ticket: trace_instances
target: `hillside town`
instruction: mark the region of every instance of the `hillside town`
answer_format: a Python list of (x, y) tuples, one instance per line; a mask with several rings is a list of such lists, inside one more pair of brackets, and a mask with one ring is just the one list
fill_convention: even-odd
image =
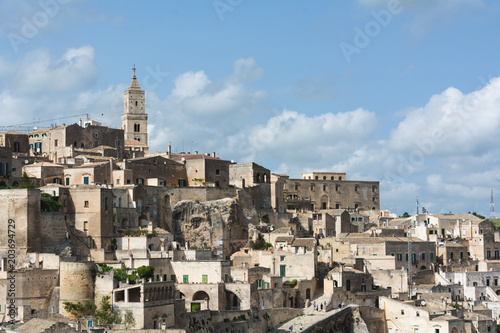
[(34, 129), (26, 134), (13, 130), (0, 133), (0, 306), (1, 330), (8, 332), (258, 332), (483, 333), (497, 331), (497, 320), (500, 316), (500, 235), (491, 221), (477, 214), (465, 213), (434, 214), (425, 210), (399, 216), (382, 207), (379, 180), (365, 181), (350, 179), (345, 170), (305, 172), (295, 179), (286, 174), (278, 174), (256, 163), (236, 163), (215, 152), (174, 152), (167, 143), (163, 152), (149, 152), (146, 93), (141, 87), (134, 71), (130, 86), (124, 93), (124, 112), (121, 118), (121, 128), (111, 128), (87, 117), (73, 124)]

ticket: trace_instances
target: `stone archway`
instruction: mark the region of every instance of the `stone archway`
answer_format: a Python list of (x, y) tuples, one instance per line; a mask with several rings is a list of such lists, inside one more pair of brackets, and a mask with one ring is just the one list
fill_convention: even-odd
[(204, 291), (198, 291), (193, 295), (191, 303), (191, 311), (193, 312), (203, 310), (209, 310), (210, 308), (210, 296)]
[(138, 219), (138, 223), (139, 227), (147, 227), (148, 225), (148, 220), (146, 215), (145, 214), (141, 214)]

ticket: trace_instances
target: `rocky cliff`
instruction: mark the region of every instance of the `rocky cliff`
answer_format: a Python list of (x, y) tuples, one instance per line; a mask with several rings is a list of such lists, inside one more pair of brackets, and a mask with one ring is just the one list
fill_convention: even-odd
[(192, 201), (186, 200), (178, 202), (172, 209), (172, 223), (174, 239), (182, 244), (188, 243), (189, 247), (205, 248), (206, 247), (215, 248), (221, 243), (217, 241), (224, 240), (224, 256), (226, 257), (248, 242), (248, 225), (251, 220), (246, 216), (245, 212), (247, 208), (244, 209), (240, 204), (238, 198), (227, 198), (225, 199), (203, 202)]

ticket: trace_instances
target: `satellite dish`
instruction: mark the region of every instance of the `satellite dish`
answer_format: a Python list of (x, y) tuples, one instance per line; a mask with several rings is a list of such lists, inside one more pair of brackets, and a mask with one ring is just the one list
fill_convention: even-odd
[(33, 258), (31, 258), (30, 261), (31, 264), (34, 264), (36, 260)]
[(27, 164), (29, 163), (29, 160), (25, 160), (24, 163)]
[(425, 301), (421, 301), (421, 305), (424, 306), (426, 305)]
[(181, 159), (182, 162), (185, 162), (185, 158), (183, 156)]

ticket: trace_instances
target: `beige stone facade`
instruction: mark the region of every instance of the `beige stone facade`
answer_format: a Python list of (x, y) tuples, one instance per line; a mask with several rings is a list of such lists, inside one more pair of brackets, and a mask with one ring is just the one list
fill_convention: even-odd
[(175, 161), (185, 164), (187, 179), (187, 183), (183, 184), (179, 184), (179, 186), (202, 187), (229, 187), (229, 166), (231, 162), (223, 160), (208, 154), (182, 154), (171, 158)]
[[(325, 209), (343, 209), (355, 211), (370, 210), (377, 210), (380, 208), (379, 187), (379, 182), (357, 181), (337, 180), (325, 179), (317, 179), (315, 175), (313, 179), (293, 179), (285, 178), (279, 181), (279, 177), (273, 177), (274, 186), (279, 186), (283, 189), (274, 189), (275, 195), (283, 194), (283, 211), (313, 211)], [(279, 203), (282, 202), (280, 198), (273, 199), (275, 206), (274, 208), (280, 211)]]
[(134, 69), (134, 73), (128, 90), (124, 92), (124, 113), (121, 118), (122, 122), (122, 128), (124, 132), (124, 138), (126, 142), (126, 148), (131, 148), (135, 149), (142, 146), (146, 154), (147, 152), (148, 141), (147, 122), (148, 116), (145, 111), (145, 93), (141, 88), (137, 80)]

